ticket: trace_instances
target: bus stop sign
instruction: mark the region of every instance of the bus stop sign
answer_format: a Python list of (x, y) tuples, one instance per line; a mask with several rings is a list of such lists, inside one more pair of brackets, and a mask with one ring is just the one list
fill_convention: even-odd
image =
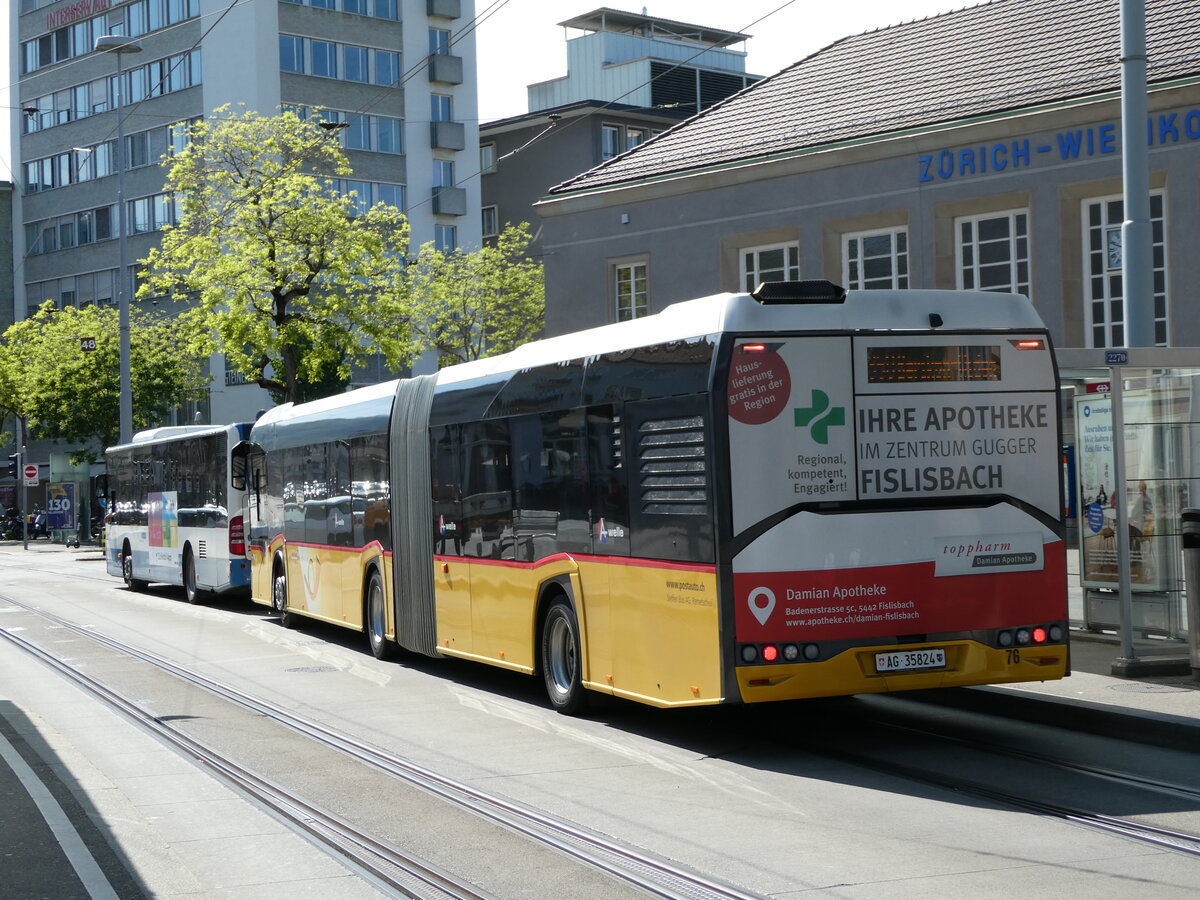
[(23, 466), (24, 484), (27, 486), (36, 486), (39, 482), (39, 469), (37, 464), (27, 464)]

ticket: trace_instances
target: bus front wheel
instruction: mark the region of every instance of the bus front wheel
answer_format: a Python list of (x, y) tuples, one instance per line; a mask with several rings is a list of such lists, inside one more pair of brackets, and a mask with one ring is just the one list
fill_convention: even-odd
[(560, 598), (552, 603), (546, 613), (541, 634), (541, 668), (548, 696), (552, 705), (557, 711), (566, 715), (576, 715), (582, 712), (586, 706), (586, 697), (580, 670), (580, 646), (577, 617), (569, 602)]
[(129, 590), (136, 592), (142, 592), (146, 590), (149, 582), (134, 577), (132, 553), (128, 543), (123, 547), (121, 559), (123, 580)]
[(272, 608), (279, 618), (279, 623), (285, 628), (294, 628), (296, 624), (296, 616), (287, 609), (287, 589), (286, 576), (282, 568), (278, 568), (274, 575), (272, 585)]
[(396, 656), (396, 645), (386, 638), (386, 628), (385, 594), (381, 576), (377, 570), (372, 572), (368, 583), (366, 599), (366, 619), (368, 636), (372, 653), (378, 660), (389, 660)]

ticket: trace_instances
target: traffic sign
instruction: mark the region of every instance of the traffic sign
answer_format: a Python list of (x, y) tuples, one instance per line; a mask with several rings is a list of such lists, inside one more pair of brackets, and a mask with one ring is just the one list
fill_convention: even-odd
[(25, 486), (36, 486), (39, 482), (39, 468), (37, 464), (27, 464), (23, 467), (24, 481)]

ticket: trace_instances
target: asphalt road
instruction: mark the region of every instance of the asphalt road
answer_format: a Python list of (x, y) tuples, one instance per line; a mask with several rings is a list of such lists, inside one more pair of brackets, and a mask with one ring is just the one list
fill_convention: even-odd
[[(1083, 896), (1193, 897), (1200, 878), (1199, 860), (878, 772), (808, 750), (804, 734), (831, 731), (849, 708), (840, 701), (751, 710), (733, 708), (661, 711), (609, 700), (587, 719), (567, 719), (547, 709), (538, 680), (451, 660), (376, 661), (362, 637), (315, 626), (286, 631), (260, 608), (236, 600), (190, 607), (177, 589), (132, 594), (85, 553), (23, 555), (18, 546), (0, 549), (0, 593), (157, 652), (429, 767), (768, 896), (788, 899), (810, 893), (849, 898), (1071, 897)], [(97, 851), (98, 865), (118, 863), (149, 896), (273, 896), (370, 897), (376, 890), (328, 860), (276, 822), (198, 775), (190, 764), (90, 702), (23, 653), (0, 642), (0, 713), (59, 778), (111, 854)], [(389, 796), (351, 794), (353, 786), (332, 775), (324, 788), (348, 806), (388, 808)], [(248, 761), (269, 753), (252, 729), (233, 728), (222, 738)], [(434, 844), (453, 827), (451, 819), (431, 809), (411, 824)], [(1043, 726), (1012, 720), (1003, 727), (1037, 742)], [(503, 896), (521, 896), (521, 859), (507, 859), (514, 871)], [(201, 708), (181, 699), (173, 715), (193, 715)], [(0, 601), (0, 629), (16, 614)], [(8, 798), (20, 795), (11, 781), (0, 783)], [(5, 828), (0, 840), (11, 841), (22, 829)], [(566, 884), (562, 896), (591, 896)], [(19, 807), (22, 820), (35, 820), (27, 803)], [(1133, 745), (1112, 752), (1149, 753)]]

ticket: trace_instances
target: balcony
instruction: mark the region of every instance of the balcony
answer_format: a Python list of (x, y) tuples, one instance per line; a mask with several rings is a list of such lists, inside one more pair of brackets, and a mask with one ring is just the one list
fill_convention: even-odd
[(461, 216), (466, 214), (467, 202), (465, 189), (456, 187), (433, 187), (433, 210), (434, 214)]
[(428, 58), (429, 81), (438, 83), (451, 84), (463, 84), (463, 61), (461, 57), (445, 54), (431, 54)]
[(461, 17), (461, 0), (427, 0), (427, 14), (431, 16), (438, 16), (453, 19)]
[(465, 128), (462, 123), (450, 121), (434, 121), (430, 123), (431, 129), (431, 149), (460, 150), (465, 149)]

